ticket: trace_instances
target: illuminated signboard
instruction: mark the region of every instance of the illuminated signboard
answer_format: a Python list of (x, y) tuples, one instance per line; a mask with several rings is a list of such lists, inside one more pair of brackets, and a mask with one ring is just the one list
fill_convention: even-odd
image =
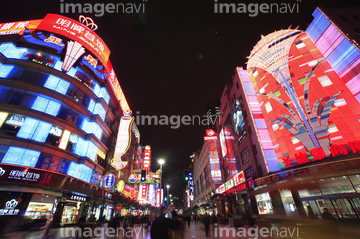
[(161, 172), (160, 168), (156, 173), (148, 172), (146, 176), (146, 180), (143, 182), (140, 181), (141, 175), (141, 171), (140, 169), (138, 170), (132, 170), (130, 176), (129, 174), (128, 183), (140, 183), (147, 184), (160, 183), (161, 176)]
[(224, 129), (223, 128), (220, 132), (219, 136), (221, 149), (222, 157), (225, 157), (227, 154), (227, 149), (225, 139)]
[(160, 189), (156, 189), (156, 207), (160, 207), (161, 203), (161, 193)]
[(18, 201), (15, 199), (14, 199), (7, 201), (5, 204), (5, 209), (0, 209), (0, 216), (5, 216), (9, 215), (13, 216), (14, 215), (18, 215), (20, 211), (19, 209), (15, 209), (18, 204)]
[(147, 197), (147, 184), (142, 184), (141, 187), (141, 197), (142, 199), (146, 199)]
[(122, 180), (120, 180), (117, 185), (117, 191), (120, 193), (122, 193), (125, 187), (125, 182)]
[(246, 127), (241, 108), (240, 101), (241, 100), (237, 99), (231, 113), (232, 117), (233, 124), (235, 129), (235, 134), (238, 142), (242, 142), (242, 141), (246, 136)]
[[(217, 137), (213, 135), (215, 135), (215, 131), (211, 130), (212, 129), (207, 129), (206, 131), (207, 137), (204, 137), (204, 139), (209, 145), (208, 144), (209, 150), (209, 157), (211, 169), (211, 174), (213, 181), (217, 182), (221, 182), (222, 181), (220, 165), (217, 149), (216, 144), (216, 139), (213, 139), (213, 137)], [(209, 137), (211, 138), (206, 138)]]
[(209, 155), (211, 170), (211, 174), (212, 178), (215, 182), (219, 182), (222, 181), (220, 165), (220, 163), (217, 151), (216, 142), (215, 140), (209, 140), (211, 141), (207, 141), (209, 145)]
[(220, 193), (220, 194), (225, 192), (226, 191), (225, 186), (225, 184), (221, 184), (223, 185), (220, 185), (218, 189), (218, 193)]
[(37, 30), (43, 30), (56, 33), (67, 37), (75, 41), (84, 46), (88, 49), (95, 55), (105, 64), (108, 62), (110, 51), (109, 49), (100, 37), (85, 25), (79, 22), (69, 18), (60, 15), (52, 14), (47, 14), (41, 22), (37, 28)]
[(127, 102), (123, 91), (121, 87), (120, 86), (119, 81), (115, 73), (110, 61), (109, 61), (107, 65), (107, 68), (110, 73), (108, 74), (107, 79), (109, 82), (116, 96), (123, 111), (126, 111), (130, 110), (129, 106)]
[(235, 137), (231, 135), (231, 133), (230, 129), (225, 129), (223, 130), (224, 134), (224, 141), (226, 149), (226, 152), (227, 154), (224, 159), (224, 168), (229, 171), (229, 175), (230, 177), (234, 177), (238, 172), (236, 168), (236, 159), (235, 159), (233, 150), (232, 146), (232, 142), (235, 138)]
[(224, 184), (225, 188), (225, 192), (226, 191), (234, 187), (234, 184), (233, 179), (231, 179)]
[(150, 205), (154, 205), (154, 200), (155, 202), (154, 198), (155, 194), (155, 189), (154, 184), (149, 184), (148, 187), (148, 202)]
[(245, 180), (245, 179), (243, 171), (242, 171), (239, 173), (235, 176), (234, 175), (233, 181), (234, 179), (234, 185), (236, 186), (246, 181)]
[(204, 141), (213, 140), (217, 140), (217, 137), (215, 131), (211, 129), (207, 129), (206, 131), (206, 135), (208, 136), (204, 136)]
[[(268, 166), (275, 168), (272, 160), (276, 159), (280, 168), (286, 168), (323, 159), (334, 155), (332, 149), (334, 145), (342, 146), (360, 140), (360, 124), (359, 120), (360, 114), (360, 103), (311, 40), (305, 32), (290, 29), (274, 32), (264, 37), (253, 49), (248, 65), (248, 69), (253, 89), (258, 101), (263, 118), (254, 118), (265, 156), (269, 155)], [(267, 149), (274, 150), (275, 154), (266, 151)], [(303, 52), (312, 52), (307, 54)]]
[(110, 188), (114, 185), (115, 179), (115, 178), (114, 174), (111, 173), (105, 176), (105, 188)]
[(143, 170), (150, 171), (151, 161), (151, 148), (148, 144), (147, 146), (145, 146), (143, 157)]
[(15, 34), (22, 35), (24, 32), (26, 28), (30, 29), (31, 31), (37, 28), (37, 27), (40, 23), (43, 20), (33, 20), (31, 21), (21, 21), (17, 22), (1, 23), (0, 26), (0, 35), (11, 35)]
[(193, 181), (192, 174), (193, 173), (189, 172), (189, 190), (190, 200), (192, 201), (194, 200), (193, 193)]
[(118, 133), (115, 149), (114, 157), (112, 161), (113, 166), (118, 170), (120, 170), (122, 165), (122, 162), (121, 157), (125, 154), (128, 149), (130, 145), (131, 133), (131, 125), (134, 121), (134, 117), (132, 117), (128, 114), (126, 115), (125, 115), (121, 118)]
[(41, 176), (39, 173), (35, 173), (28, 170), (29, 169), (25, 169), (23, 170), (11, 170), (8, 176), (8, 179), (12, 179), (24, 181), (28, 181), (35, 182), (39, 181), (39, 180)]

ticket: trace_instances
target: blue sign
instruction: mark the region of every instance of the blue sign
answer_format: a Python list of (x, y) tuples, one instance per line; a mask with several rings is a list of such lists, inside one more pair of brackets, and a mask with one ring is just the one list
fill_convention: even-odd
[(114, 174), (111, 173), (109, 174), (105, 177), (105, 188), (110, 188), (114, 185), (115, 179), (115, 178)]

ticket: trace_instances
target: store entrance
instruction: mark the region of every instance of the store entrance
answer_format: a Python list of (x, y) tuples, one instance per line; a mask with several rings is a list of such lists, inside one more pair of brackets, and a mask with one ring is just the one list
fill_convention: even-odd
[(328, 208), (330, 212), (334, 218), (345, 219), (352, 219), (359, 218), (360, 214), (360, 198), (356, 195), (340, 195), (336, 196), (332, 195), (331, 197), (325, 197), (327, 198), (319, 197), (302, 199), (302, 203), (305, 209), (307, 216), (311, 218), (311, 209), (315, 215), (319, 218), (323, 212), (323, 208)]
[(63, 222), (61, 223), (75, 223), (75, 217), (77, 209), (77, 207), (76, 203), (67, 203), (67, 204), (64, 208), (61, 221)]

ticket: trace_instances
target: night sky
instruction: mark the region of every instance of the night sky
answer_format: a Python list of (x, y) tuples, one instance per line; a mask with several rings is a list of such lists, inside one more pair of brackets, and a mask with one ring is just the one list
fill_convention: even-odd
[[(92, 17), (99, 28), (95, 31), (107, 44), (111, 52), (110, 59), (134, 116), (143, 115), (168, 116), (177, 115), (202, 116), (206, 114), (205, 106), (207, 102), (221, 97), (225, 84), (231, 84), (236, 65), (246, 67), (247, 57), (252, 49), (261, 38), (261, 34), (266, 35), (276, 30), (285, 29), (291, 26), (305, 30), (312, 20), (312, 13), (318, 5), (337, 7), (360, 5), (358, 0), (321, 1), (307, 0), (258, 1), (238, 0), (219, 0), (218, 3), (264, 3), (268, 2), (287, 3), (292, 7), (298, 3), (299, 13), (277, 13), (268, 14), (260, 13), (254, 18), (245, 13), (214, 14), (214, 0), (147, 0), (147, 2), (130, 0), (106, 1), (63, 0), (64, 3), (131, 3), (135, 2), (145, 4), (145, 13), (106, 13), (101, 17), (97, 17), (93, 14), (83, 14)], [(163, 158), (167, 160), (163, 168), (171, 187), (169, 192), (180, 196), (183, 186), (182, 171), (190, 165), (190, 155), (202, 147), (206, 127), (197, 123), (193, 126), (183, 126), (174, 130), (170, 126), (138, 125), (141, 135), (141, 145), (152, 145), (152, 171), (159, 169), (156, 159)], [(32, 1), (2, 0), (0, 10), (0, 23), (15, 21), (41, 19), (48, 13), (60, 14), (78, 20), (79, 13), (60, 13), (60, 0), (38, 0)]]

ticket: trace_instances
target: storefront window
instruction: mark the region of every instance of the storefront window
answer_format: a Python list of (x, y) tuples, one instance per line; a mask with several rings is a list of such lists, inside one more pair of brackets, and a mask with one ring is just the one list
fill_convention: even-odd
[(343, 176), (339, 177), (329, 178), (317, 180), (323, 195), (327, 195), (343, 193), (354, 193), (355, 191), (349, 180), (350, 179), (346, 176)]
[(266, 192), (261, 194), (255, 195), (255, 197), (257, 202), (257, 206), (258, 208), (259, 214), (272, 214), (274, 213), (272, 204), (270, 196), (268, 192)]
[(360, 193), (360, 175), (350, 175), (349, 177), (357, 192)]
[(295, 212), (296, 214), (296, 207), (291, 191), (287, 189), (283, 190), (280, 190), (280, 194), (284, 207), (287, 216), (288, 215), (294, 215)]
[(53, 205), (56, 197), (55, 196), (40, 194), (33, 194), (33, 195), (25, 213), (25, 217), (29, 218), (30, 219), (44, 219), (44, 218), (48, 219), (50, 216)]

